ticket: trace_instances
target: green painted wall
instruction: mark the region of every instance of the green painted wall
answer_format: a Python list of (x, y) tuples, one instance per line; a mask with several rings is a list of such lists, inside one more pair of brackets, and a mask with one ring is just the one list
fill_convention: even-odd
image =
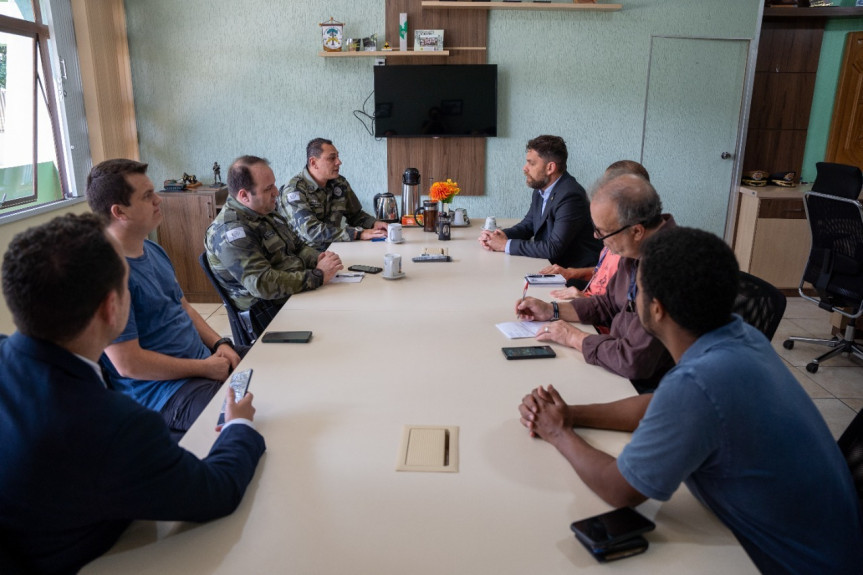
[[(126, 0), (126, 7), (135, 101), (142, 160), (150, 163), (152, 180), (159, 181), (191, 171), (207, 182), (214, 160), (224, 167), (239, 154), (253, 153), (270, 158), (280, 185), (302, 169), (306, 141), (320, 135), (334, 139), (344, 163), (343, 171), (369, 210), (373, 194), (386, 188), (386, 141), (376, 141), (353, 116), (372, 91), (372, 59), (326, 60), (316, 56), (320, 43), (319, 23), (332, 16), (346, 23), (346, 37), (383, 33), (384, 0), (351, 0), (274, 2), (267, 0)], [(570, 170), (585, 186), (593, 182), (610, 162), (624, 158), (638, 159), (641, 144), (650, 36), (663, 35), (754, 38), (760, 0), (622, 0), (625, 9), (615, 13), (571, 12), (492, 11), (489, 18), (488, 62), (499, 65), (499, 137), (488, 140), (486, 196), (457, 200), (474, 217), (519, 217), (526, 212), (529, 197), (521, 170), (526, 140), (544, 132), (562, 135), (570, 145)], [(681, 222), (715, 228), (715, 222), (704, 222), (696, 206), (684, 212), (669, 204)], [(662, 159), (665, 166), (676, 166), (674, 157)]]

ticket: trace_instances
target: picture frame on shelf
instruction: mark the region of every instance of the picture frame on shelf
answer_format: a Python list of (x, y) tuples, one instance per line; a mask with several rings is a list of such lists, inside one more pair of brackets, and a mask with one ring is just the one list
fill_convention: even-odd
[(444, 29), (426, 29), (424, 30), (414, 30), (414, 51), (443, 51)]

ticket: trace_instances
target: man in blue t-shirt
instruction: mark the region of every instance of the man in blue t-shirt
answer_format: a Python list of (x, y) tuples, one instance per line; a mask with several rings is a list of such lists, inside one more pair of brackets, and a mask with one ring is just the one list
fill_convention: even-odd
[(147, 164), (125, 159), (103, 161), (92, 169), (87, 180), (88, 203), (93, 211), (107, 220), (109, 233), (120, 243), (130, 268), (129, 286), (132, 308), (125, 330), (106, 350), (102, 360), (115, 387), (148, 408), (160, 412), (177, 439), (188, 429), (241, 359), (229, 339), (223, 338), (211, 328), (186, 300), (176, 280), (174, 269), (164, 249), (146, 238), (161, 223), (160, 198), (146, 172)]
[[(636, 506), (649, 497), (667, 501), (682, 482), (730, 528), (762, 573), (857, 573), (863, 563), (863, 529), (858, 500), (849, 468), (816, 407), (762, 334), (731, 312), (738, 286), (738, 265), (729, 247), (714, 235), (690, 228), (677, 228), (659, 232), (644, 245), (638, 273), (637, 311), (642, 324), (666, 346), (677, 365), (665, 375), (655, 393), (632, 397), (608, 404), (567, 405), (553, 387), (535, 389), (519, 406), (522, 422), (532, 434), (544, 438), (560, 451), (587, 485), (612, 506)], [(574, 425), (634, 431), (630, 442), (617, 459), (590, 446), (573, 431)]]

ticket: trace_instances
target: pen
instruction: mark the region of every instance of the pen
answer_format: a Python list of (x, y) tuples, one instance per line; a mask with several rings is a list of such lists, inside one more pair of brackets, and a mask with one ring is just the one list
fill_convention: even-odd
[(360, 273), (337, 273), (337, 276), (342, 277), (363, 277), (364, 274)]
[(525, 299), (529, 284), (530, 283), (526, 281), (524, 286), (523, 291), (522, 302)]

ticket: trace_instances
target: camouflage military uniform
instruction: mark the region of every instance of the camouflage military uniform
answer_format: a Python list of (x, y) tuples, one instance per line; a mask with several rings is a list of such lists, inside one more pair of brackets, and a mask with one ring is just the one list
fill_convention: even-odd
[(325, 250), (332, 242), (357, 240), (364, 229), (371, 229), (377, 219), (362, 210), (361, 203), (345, 178), (341, 176), (327, 182), (324, 188), (320, 189), (306, 168), (302, 173), (294, 177), (280, 192), (277, 209), (290, 223), (296, 233), (309, 244), (320, 250)]
[(207, 230), (205, 242), (208, 262), (214, 274), (239, 309), (246, 310), (261, 300), (267, 300), (280, 307), (292, 294), (317, 288), (323, 284), (323, 273), (316, 268), (319, 252), (306, 244), (294, 233), (283, 217), (276, 212), (262, 215), (244, 206), (233, 197), (229, 197), (225, 206)]

